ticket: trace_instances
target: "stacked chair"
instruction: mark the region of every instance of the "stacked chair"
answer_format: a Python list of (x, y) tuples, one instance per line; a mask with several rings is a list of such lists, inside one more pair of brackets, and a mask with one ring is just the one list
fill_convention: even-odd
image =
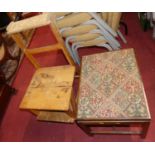
[(65, 40), (65, 44), (67, 48), (69, 53), (73, 59), (76, 64), (80, 65), (80, 59), (78, 53), (78, 48), (85, 47), (94, 46), (98, 46), (106, 48), (109, 51), (113, 50), (117, 50), (120, 48), (120, 44), (117, 39), (118, 35), (122, 38), (125, 43), (126, 41), (125, 39), (119, 30), (119, 23), (121, 15), (121, 13), (98, 13), (88, 12), (90, 13), (84, 12), (80, 12), (73, 13), (69, 12), (65, 13), (61, 12), (62, 13), (47, 13), (52, 15), (50, 16), (55, 16), (56, 22), (56, 24), (62, 36)]
[(114, 31), (118, 34), (124, 43), (127, 43), (126, 39), (124, 37), (119, 29), (120, 22), (122, 14), (121, 12), (103, 12), (101, 13), (101, 17), (105, 22), (109, 23), (108, 24), (113, 30)]
[[(38, 27), (45, 25), (43, 24), (35, 27), (36, 23), (35, 25), (32, 20), (36, 21), (37, 17), (42, 22), (46, 17), (50, 18), (46, 21), (54, 23), (54, 31), (60, 31), (55, 33), (55, 36), (59, 36), (59, 32), (64, 39), (64, 43), (63, 48), (62, 48), (66, 57), (70, 64), (76, 64), (80, 66), (80, 60), (78, 52), (78, 49), (84, 47), (97, 46), (106, 48), (108, 51), (121, 49), (120, 48), (120, 44), (117, 39), (118, 36), (122, 36), (121, 37), (125, 43), (126, 41), (125, 39), (119, 30), (119, 24), (121, 16), (121, 13), (105, 13), (83, 12), (56, 12), (54, 13), (44, 13), (35, 17), (28, 19), (20, 21), (20, 23), (11, 23), (9, 27), (8, 28), (8, 34), (11, 34), (14, 39), (18, 44), (36, 68), (40, 67), (39, 66), (38, 62), (32, 57), (32, 54), (37, 53), (46, 49), (46, 51), (55, 49), (57, 49), (52, 46), (41, 48), (36, 52), (29, 49), (27, 49), (27, 44), (28, 45), (32, 37), (35, 28)], [(15, 33), (19, 33), (19, 27), (16, 25), (20, 25), (20, 29), (22, 26), (22, 32), (20, 37), (15, 34)], [(21, 40), (22, 40), (26, 38), (28, 38), (28, 41), (26, 41), (26, 47), (25, 45), (21, 45)], [(58, 37), (57, 37), (59, 41), (57, 41), (63, 43), (62, 38)], [(15, 32), (15, 26), (18, 30)], [(10, 29), (14, 29), (13, 33)], [(27, 26), (28, 24), (29, 23), (30, 26)], [(24, 22), (27, 22), (25, 25)], [(23, 28), (28, 27), (25, 29)], [(31, 36), (29, 37), (26, 36)], [(21, 38), (22, 35), (22, 39)]]

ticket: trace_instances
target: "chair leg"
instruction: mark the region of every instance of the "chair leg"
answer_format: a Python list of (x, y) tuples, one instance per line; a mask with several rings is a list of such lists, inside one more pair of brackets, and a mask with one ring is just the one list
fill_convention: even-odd
[(85, 23), (86, 24), (95, 24), (102, 32), (103, 36), (107, 37), (106, 38), (106, 40), (110, 41), (108, 42), (111, 43), (113, 45), (118, 46), (116, 47), (120, 47), (120, 43), (114, 38), (116, 37), (114, 37), (105, 29), (95, 20), (91, 20)]
[[(84, 46), (81, 46), (76, 43), (72, 45), (72, 50), (78, 64), (80, 67), (80, 57), (79, 57), (77, 49), (82, 47)], [(101, 44), (99, 45), (95, 45), (98, 46), (105, 47), (106, 48), (110, 51), (114, 50), (109, 46), (111, 45), (105, 44)]]
[(123, 35), (120, 30), (117, 30), (117, 32), (120, 37), (125, 44), (127, 43), (127, 41)]
[(76, 60), (73, 54), (73, 52), (69, 44), (69, 41), (75, 37), (71, 36), (69, 37), (67, 37), (65, 41), (65, 44), (67, 49), (69, 53), (73, 59), (76, 64)]
[(108, 49), (110, 51), (114, 50), (109, 46), (111, 45), (105, 44), (99, 44), (101, 45), (96, 45), (99, 46), (104, 47)]
[(90, 15), (100, 24), (103, 28), (109, 32), (115, 37), (117, 36), (117, 33), (114, 31), (113, 30), (106, 22), (102, 19), (94, 12), (89, 12)]
[(90, 20), (90, 21), (83, 23), (87, 25), (88, 24), (93, 24), (97, 25), (97, 27), (101, 30), (102, 34), (104, 37), (108, 42), (114, 50), (118, 50), (120, 47), (121, 46), (119, 42), (107, 31), (99, 24), (94, 20)]
[(62, 49), (63, 53), (65, 56), (69, 64), (75, 66), (75, 64), (73, 60), (69, 54), (67, 49), (65, 48), (67, 47), (62, 46)]
[(20, 34), (15, 34), (11, 35), (11, 36), (15, 42), (16, 42), (19, 47), (20, 49), (21, 47), (21, 49), (28, 59), (34, 66), (36, 69), (40, 68), (40, 67), (39, 63), (35, 60), (33, 56), (26, 51), (26, 48), (23, 42)]
[(78, 51), (77, 50), (80, 46), (79, 47), (77, 43), (73, 43), (72, 46), (72, 48), (73, 54), (76, 59), (77, 64), (80, 66), (80, 58), (78, 54)]

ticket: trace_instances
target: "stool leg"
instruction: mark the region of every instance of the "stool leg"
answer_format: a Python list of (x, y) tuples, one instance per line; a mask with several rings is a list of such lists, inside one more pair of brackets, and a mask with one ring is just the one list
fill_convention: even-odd
[(151, 122), (144, 122), (146, 123), (142, 123), (142, 133), (141, 137), (144, 138), (146, 137), (150, 123)]
[[(69, 53), (66, 48), (67, 47), (62, 47), (63, 54), (64, 54), (66, 58), (70, 65), (76, 66), (75, 65), (75, 64), (73, 60), (69, 54)], [(64, 46), (64, 45), (63, 44), (63, 46)]]
[(94, 136), (93, 135), (91, 132), (90, 126), (89, 128), (87, 125), (86, 125), (82, 123), (78, 122), (77, 123), (77, 124), (79, 127), (80, 128), (87, 134), (90, 136)]
[(74, 114), (75, 112), (75, 118), (77, 114), (77, 104), (73, 90), (72, 89), (71, 100), (71, 104), (73, 108)]
[(74, 119), (75, 121), (76, 117), (76, 114), (74, 110), (74, 107), (72, 105), (71, 103), (70, 108), (66, 113), (68, 115)]

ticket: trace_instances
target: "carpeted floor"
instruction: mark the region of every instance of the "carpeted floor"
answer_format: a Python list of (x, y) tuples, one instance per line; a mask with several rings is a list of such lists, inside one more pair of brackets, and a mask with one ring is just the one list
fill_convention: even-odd
[[(76, 124), (66, 124), (46, 122), (40, 122), (36, 120), (35, 116), (28, 112), (19, 110), (19, 105), (31, 78), (34, 72), (34, 68), (25, 57), (17, 73), (17, 76), (13, 84), (16, 89), (18, 89), (18, 93), (11, 98), (9, 105), (7, 109), (0, 127), (0, 141), (63, 141), (101, 141), (105, 142), (126, 141), (155, 141), (155, 102), (154, 104), (155, 98), (155, 40), (152, 39), (152, 31), (143, 32), (140, 26), (137, 15), (136, 13), (124, 13), (124, 19), (128, 26), (129, 32), (126, 38), (128, 42), (126, 45), (122, 43), (122, 48), (129, 48), (131, 47), (135, 49), (137, 59), (143, 80), (148, 101), (152, 118), (152, 119), (146, 139), (141, 139), (141, 137), (137, 135), (96, 135), (92, 137), (87, 136)], [(59, 52), (54, 52), (43, 54), (38, 55), (37, 58), (43, 66), (48, 66), (63, 65), (67, 63), (62, 53), (58, 51)], [(47, 44), (55, 41), (49, 31), (48, 27), (44, 27), (37, 30), (30, 47), (35, 47)], [(97, 52), (101, 52), (106, 51), (102, 48), (97, 48), (87, 48), (80, 50), (80, 55), (92, 54)], [(78, 80), (74, 80), (74, 91), (77, 92)]]

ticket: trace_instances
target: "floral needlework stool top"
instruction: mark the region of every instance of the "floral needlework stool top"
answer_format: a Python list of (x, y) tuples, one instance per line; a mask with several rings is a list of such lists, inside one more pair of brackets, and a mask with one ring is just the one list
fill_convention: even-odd
[(86, 56), (83, 57), (82, 62), (81, 76), (80, 83), (78, 103), (78, 114), (77, 118), (80, 119), (115, 119), (150, 119), (150, 115), (144, 90), (142, 81), (139, 72), (135, 57), (134, 50), (132, 49), (127, 49), (123, 50), (111, 52), (108, 52)]

